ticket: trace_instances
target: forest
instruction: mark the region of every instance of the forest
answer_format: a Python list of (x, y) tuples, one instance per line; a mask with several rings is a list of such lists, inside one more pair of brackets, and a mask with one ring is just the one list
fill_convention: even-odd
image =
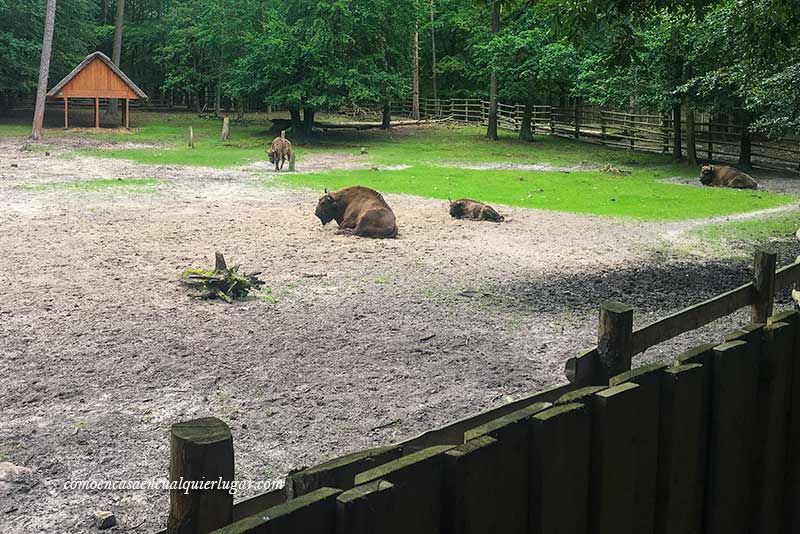
[[(57, 81), (88, 53), (99, 49), (112, 56), (116, 39), (122, 68), (153, 98), (179, 100), (200, 111), (212, 94), (227, 109), (269, 105), (289, 110), (296, 130), (311, 128), (316, 110), (335, 110), (353, 104), (382, 104), (418, 93), (427, 97), (480, 97), (521, 104), (577, 102), (631, 111), (672, 113), (689, 121), (693, 110), (709, 111), (754, 132), (777, 136), (800, 129), (800, 4), (794, 0), (532, 0), (528, 1), (474, 0), (216, 0), (58, 0), (50, 78)], [(0, 107), (10, 108), (18, 97), (32, 94), (36, 88), (45, 2), (0, 1)], [(497, 137), (490, 121), (489, 138)]]

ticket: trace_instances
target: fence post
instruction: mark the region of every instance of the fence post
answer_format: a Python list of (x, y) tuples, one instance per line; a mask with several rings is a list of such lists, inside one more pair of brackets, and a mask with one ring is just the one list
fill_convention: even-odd
[[(171, 429), (170, 481), (196, 481), (234, 481), (234, 455), (231, 431), (227, 424), (213, 416), (174, 424)], [(170, 508), (167, 525), (167, 534), (205, 534), (232, 523), (233, 519), (233, 495), (225, 489), (218, 486), (208, 489), (192, 489), (188, 492), (179, 488), (170, 490)]]
[(754, 297), (751, 312), (752, 323), (766, 323), (768, 318), (772, 315), (775, 288), (776, 253), (762, 248), (757, 248), (754, 260), (754, 273), (753, 277)]
[(577, 140), (580, 135), (580, 114), (581, 108), (578, 100), (576, 98), (574, 108), (574, 136)]
[(662, 113), (661, 125), (662, 135), (664, 140), (664, 144), (662, 148), (662, 153), (668, 153), (670, 148), (669, 142), (671, 137), (670, 132), (670, 121), (668, 113)]
[(601, 134), (601, 144), (605, 145), (606, 143), (606, 128), (605, 115), (602, 109), (600, 111)]
[(601, 304), (600, 309), (598, 331), (598, 342), (597, 346), (600, 365), (599, 378), (606, 383), (610, 377), (631, 369), (631, 353), (633, 325), (633, 310), (630, 306), (614, 301), (606, 301)]

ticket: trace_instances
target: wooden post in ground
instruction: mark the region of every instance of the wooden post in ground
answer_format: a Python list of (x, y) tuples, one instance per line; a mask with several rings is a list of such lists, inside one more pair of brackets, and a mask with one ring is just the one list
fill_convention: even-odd
[(631, 369), (631, 353), (633, 309), (629, 306), (615, 301), (606, 301), (601, 304), (598, 329), (598, 354), (600, 366), (598, 379), (606, 382), (610, 377)]
[(604, 112), (601, 109), (600, 113), (601, 133), (601, 144), (605, 145), (607, 140), (606, 135), (606, 125)]
[(99, 128), (100, 123), (99, 122), (99, 97), (95, 97), (95, 128)]
[(759, 247), (756, 252), (754, 262), (754, 275), (753, 280), (754, 292), (751, 316), (754, 323), (766, 323), (768, 318), (772, 315), (775, 290), (776, 253), (767, 250)]
[(125, 101), (124, 113), (125, 115), (125, 128), (129, 130), (129, 99), (126, 98)]
[(64, 99), (64, 130), (68, 129), (68, 99), (66, 96)]
[(193, 149), (195, 148), (194, 141), (193, 130), (192, 126), (189, 126), (188, 133), (188, 146)]
[[(170, 480), (186, 484), (208, 482), (231, 482), (234, 478), (234, 460), (232, 436), (229, 426), (217, 418), (209, 417), (174, 424), (171, 428)], [(167, 526), (167, 534), (205, 534), (232, 523), (233, 519), (233, 495), (226, 489), (216, 484), (211, 488), (193, 489), (179, 488), (170, 490), (170, 508)]]

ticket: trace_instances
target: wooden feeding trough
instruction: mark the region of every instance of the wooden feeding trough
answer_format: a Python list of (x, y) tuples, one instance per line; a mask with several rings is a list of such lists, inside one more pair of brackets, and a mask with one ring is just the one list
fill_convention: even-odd
[(146, 94), (119, 69), (107, 56), (100, 52), (94, 52), (86, 57), (75, 69), (51, 89), (47, 96), (48, 98), (63, 99), (64, 105), (64, 128), (69, 128), (69, 99), (84, 98), (94, 99), (95, 128), (99, 128), (99, 102), (101, 98), (124, 100), (122, 125), (129, 128), (129, 101), (149, 98)]

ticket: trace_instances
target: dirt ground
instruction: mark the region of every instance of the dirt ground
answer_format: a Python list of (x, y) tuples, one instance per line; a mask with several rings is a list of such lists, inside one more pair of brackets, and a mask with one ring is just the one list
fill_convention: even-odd
[[(385, 195), (397, 214), (401, 234), (397, 240), (368, 240), (336, 235), (312, 216), (319, 192), (289, 190), (269, 183), (268, 169), (257, 164), (236, 171), (147, 165), (70, 155), (79, 140), (65, 140), (49, 157), (39, 150), (23, 150), (23, 139), (0, 139), (0, 270), (5, 274), (0, 310), (0, 532), (87, 532), (93, 510), (113, 509), (122, 529), (152, 532), (165, 526), (168, 496), (164, 491), (64, 490), (65, 481), (86, 479), (141, 480), (167, 477), (170, 424), (212, 414), (233, 427), (238, 479), (265, 480), (361, 448), (387, 444), (563, 381), (564, 360), (594, 343), (598, 302), (612, 297), (635, 306), (635, 323), (642, 324), (745, 282), (751, 267), (742, 262), (672, 256), (652, 246), (664, 239), (677, 240), (693, 222), (662, 224), (503, 207), (507, 222), (501, 225), (450, 220), (444, 202), (399, 195)], [(261, 271), (270, 289), (257, 298), (232, 305), (190, 299), (177, 281), (183, 268), (210, 266), (217, 249), (247, 271)], [(163, 181), (149, 192), (30, 190), (19, 186), (110, 177), (156, 177)], [(669, 342), (637, 358), (637, 362), (666, 360), (692, 343), (717, 340), (731, 327), (746, 323), (745, 312)], [(800, 251), (794, 242), (783, 246), (781, 262), (791, 261)], [(336, 157), (303, 162), (305, 169), (330, 166)], [(356, 157), (345, 165), (369, 165)]]

